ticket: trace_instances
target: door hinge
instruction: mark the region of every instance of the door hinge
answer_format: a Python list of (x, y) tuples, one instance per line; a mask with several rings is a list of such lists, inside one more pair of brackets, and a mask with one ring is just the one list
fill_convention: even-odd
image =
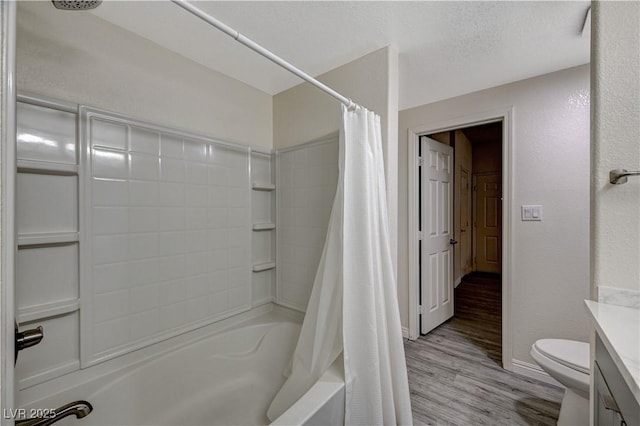
[(423, 240), (424, 236), (424, 232), (420, 231), (418, 231), (417, 234), (417, 239), (419, 240)]
[(425, 314), (425, 309), (423, 305), (419, 305), (418, 308), (418, 313), (421, 315)]
[(418, 166), (420, 167), (424, 165), (424, 161), (423, 157), (418, 157)]

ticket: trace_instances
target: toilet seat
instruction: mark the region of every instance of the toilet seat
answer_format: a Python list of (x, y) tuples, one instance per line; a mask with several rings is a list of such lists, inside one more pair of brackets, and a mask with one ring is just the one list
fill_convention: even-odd
[(590, 374), (589, 357), (589, 344), (585, 342), (557, 339), (542, 339), (535, 342), (534, 346), (541, 354), (546, 356), (556, 362), (567, 367), (578, 371), (585, 374)]

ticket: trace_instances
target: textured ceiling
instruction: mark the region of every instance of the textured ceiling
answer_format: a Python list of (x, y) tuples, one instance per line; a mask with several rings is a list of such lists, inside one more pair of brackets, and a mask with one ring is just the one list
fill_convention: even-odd
[[(197, 0), (196, 5), (310, 74), (319, 75), (389, 44), (400, 53), (400, 109), (411, 107), (582, 64), (589, 62), (589, 37), (579, 35), (590, 2), (407, 2), (259, 1), (213, 2)], [(168, 1), (105, 1), (93, 14), (114, 24), (138, 34), (199, 63), (237, 79), (270, 94), (275, 94), (300, 83), (299, 79), (269, 62)]]

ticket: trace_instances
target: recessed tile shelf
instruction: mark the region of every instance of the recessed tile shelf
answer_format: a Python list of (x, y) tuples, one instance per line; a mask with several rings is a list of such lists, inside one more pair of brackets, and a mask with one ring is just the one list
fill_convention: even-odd
[(45, 233), (23, 234), (18, 234), (18, 246), (42, 245), (55, 244), (62, 244), (79, 242), (79, 232), (69, 232), (67, 233)]
[(268, 182), (253, 182), (252, 185), (252, 189), (262, 191), (272, 191), (276, 188), (275, 184)]
[(17, 159), (17, 168), (19, 172), (43, 174), (68, 175), (77, 175), (79, 167), (75, 164), (70, 164), (49, 162), (33, 160), (29, 160)]
[(253, 272), (260, 272), (268, 270), (274, 269), (276, 266), (275, 262), (270, 262), (266, 263), (254, 264), (252, 267)]
[(18, 322), (21, 324), (70, 313), (79, 310), (79, 299), (73, 299), (71, 300), (59, 301), (26, 308), (20, 309), (18, 315)]
[(253, 224), (253, 231), (261, 231), (272, 230), (276, 228), (276, 225), (273, 223), (257, 223)]

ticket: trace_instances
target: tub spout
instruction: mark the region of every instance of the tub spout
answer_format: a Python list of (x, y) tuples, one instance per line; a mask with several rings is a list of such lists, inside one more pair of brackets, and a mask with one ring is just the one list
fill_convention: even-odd
[(93, 409), (92, 405), (86, 401), (75, 401), (58, 408), (50, 417), (38, 417), (14, 421), (16, 426), (47, 426), (57, 422), (67, 416), (74, 415), (79, 419), (85, 417), (91, 413)]

